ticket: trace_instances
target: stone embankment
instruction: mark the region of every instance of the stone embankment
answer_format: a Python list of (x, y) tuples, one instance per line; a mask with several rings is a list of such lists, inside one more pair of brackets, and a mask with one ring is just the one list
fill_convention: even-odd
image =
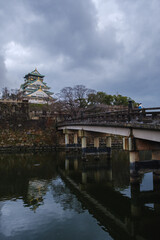
[(51, 151), (55, 149), (59, 145), (64, 142), (60, 133), (56, 131), (56, 115), (47, 114), (41, 111), (39, 116), (37, 112), (30, 111), (28, 102), (24, 101), (2, 101), (1, 99), (0, 104), (0, 152), (4, 152), (37, 151)]
[(61, 138), (60, 133), (56, 131), (55, 121), (50, 119), (51, 120), (45, 119), (41, 119), (39, 120), (30, 120), (24, 121), (20, 123), (0, 124), (0, 152), (4, 151), (11, 152), (28, 151), (32, 150), (45, 151), (54, 150), (57, 145), (61, 144)]

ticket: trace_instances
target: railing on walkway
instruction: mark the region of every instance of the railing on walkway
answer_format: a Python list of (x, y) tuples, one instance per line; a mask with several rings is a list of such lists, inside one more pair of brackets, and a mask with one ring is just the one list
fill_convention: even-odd
[(130, 109), (121, 111), (108, 112), (104, 112), (92, 114), (88, 114), (81, 112), (80, 116), (78, 117), (74, 117), (70, 115), (68, 115), (64, 116), (64, 120), (58, 123), (58, 126), (62, 125), (65, 123), (72, 124), (76, 123), (80, 123), (82, 122), (87, 124), (88, 123), (137, 123), (150, 124), (154, 124), (159, 125), (160, 123), (160, 107), (156, 107), (152, 108), (145, 108), (141, 109), (135, 108)]

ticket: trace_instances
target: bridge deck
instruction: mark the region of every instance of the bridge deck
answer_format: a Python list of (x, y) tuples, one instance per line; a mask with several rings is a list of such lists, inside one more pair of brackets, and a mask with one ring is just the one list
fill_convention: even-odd
[(74, 118), (68, 115), (64, 122), (58, 122), (58, 129), (60, 130), (64, 129), (77, 130), (82, 130), (88, 131), (95, 132), (125, 136), (130, 137), (128, 136), (133, 136), (136, 138), (143, 139), (151, 141), (160, 142), (160, 112), (158, 111), (160, 108), (149, 108), (141, 110), (122, 111), (102, 113), (96, 114), (84, 115), (78, 118)]

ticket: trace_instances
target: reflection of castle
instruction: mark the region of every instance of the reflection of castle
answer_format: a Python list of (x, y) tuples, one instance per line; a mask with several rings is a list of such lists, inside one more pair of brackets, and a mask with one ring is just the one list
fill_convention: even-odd
[(28, 189), (27, 198), (26, 202), (29, 207), (30, 205), (32, 210), (33, 208), (34, 212), (39, 206), (43, 204), (43, 197), (46, 193), (47, 191), (48, 183), (46, 181), (42, 180), (32, 180), (34, 181), (29, 181), (29, 185)]
[[(56, 166), (56, 160), (53, 164), (53, 154), (49, 155), (40, 154), (34, 154), (26, 153), (24, 154), (8, 154), (0, 156), (0, 215), (1, 213), (1, 203), (3, 203), (3, 200), (9, 200), (22, 198), (25, 207), (31, 208), (29, 209), (34, 211), (40, 206), (44, 204), (44, 197), (48, 191), (48, 186), (50, 182), (50, 179), (57, 177)], [(45, 162), (47, 158), (47, 163)]]
[(25, 80), (24, 84), (21, 85), (21, 90), (23, 94), (23, 98), (29, 100), (29, 102), (34, 103), (41, 103), (43, 104), (51, 101), (52, 99), (51, 95), (54, 94), (48, 90), (50, 89), (47, 85), (43, 80), (44, 76), (45, 75), (41, 75), (36, 69), (30, 73), (24, 76)]

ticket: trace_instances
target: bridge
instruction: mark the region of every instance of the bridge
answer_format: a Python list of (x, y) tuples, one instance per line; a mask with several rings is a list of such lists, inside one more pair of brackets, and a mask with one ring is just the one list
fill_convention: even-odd
[(58, 130), (62, 130), (65, 135), (65, 143), (68, 147), (70, 143), (69, 135), (72, 134), (74, 135), (73, 140), (74, 147), (78, 144), (78, 138), (81, 138), (81, 145), (83, 151), (87, 148), (87, 138), (92, 136), (94, 139), (94, 148), (98, 150), (100, 146), (99, 141), (100, 137), (106, 137), (106, 147), (111, 148), (112, 143), (111, 143), (113, 135), (117, 135), (122, 137), (123, 147), (124, 150), (128, 150), (130, 155), (130, 162), (131, 164), (139, 161), (139, 150), (152, 150), (152, 160), (160, 160), (160, 107), (155, 107), (153, 108), (145, 108), (141, 109), (133, 108), (128, 108), (128, 110), (121, 111), (107, 112), (91, 114), (83, 114), (79, 117), (74, 118), (70, 115), (66, 116), (63, 122), (58, 122)]

